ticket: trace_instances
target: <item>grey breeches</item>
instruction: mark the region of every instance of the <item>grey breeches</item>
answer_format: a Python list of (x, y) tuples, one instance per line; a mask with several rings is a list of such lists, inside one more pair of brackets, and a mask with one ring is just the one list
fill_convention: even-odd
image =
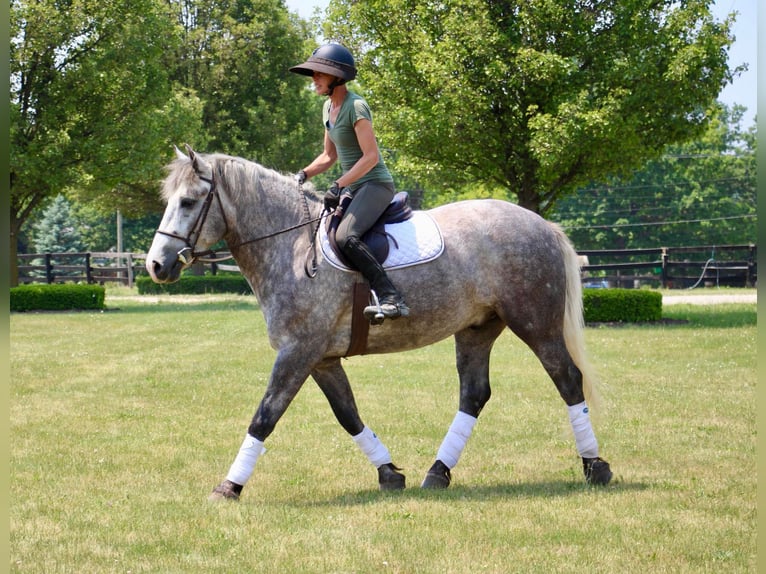
[(345, 251), (346, 241), (351, 237), (360, 238), (366, 231), (370, 229), (384, 211), (395, 195), (395, 188), (392, 182), (367, 182), (357, 190), (352, 201), (342, 219), (336, 232), (336, 240), (340, 248)]

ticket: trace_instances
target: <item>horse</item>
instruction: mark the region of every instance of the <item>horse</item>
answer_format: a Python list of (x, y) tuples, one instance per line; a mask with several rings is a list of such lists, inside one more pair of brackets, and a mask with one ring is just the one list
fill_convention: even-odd
[[(293, 177), (242, 158), (216, 153), (198, 153), (188, 146), (168, 166), (161, 194), (167, 205), (146, 258), (146, 270), (156, 283), (176, 282), (185, 268), (212, 252), (209, 248), (224, 240), (256, 297), (265, 319), (270, 344), (277, 353), (264, 394), (247, 429), (244, 440), (224, 480), (213, 489), (210, 499), (239, 499), (270, 434), (306, 380), (311, 376), (324, 394), (336, 418), (378, 472), (379, 490), (405, 489), (406, 478), (379, 437), (361, 420), (349, 381), (340, 360), (349, 352), (353, 309), (351, 291), (362, 275), (333, 268), (316, 248), (317, 227), (325, 214), (322, 198), (311, 184), (300, 185)], [(580, 268), (576, 253), (562, 229), (531, 211), (507, 201), (480, 198), (447, 204), (426, 211), (439, 226), (444, 244), (442, 255), (425, 263), (388, 271), (410, 307), (410, 315), (369, 327), (366, 353), (390, 353), (423, 347), (454, 336), (459, 384), (459, 408), (420, 486), (437, 489), (450, 486), (453, 470), (490, 395), (489, 360), (494, 342), (507, 327), (535, 353), (566, 405), (586, 484), (607, 485), (613, 476), (610, 466), (599, 454), (588, 406), (597, 400), (596, 379), (585, 350)]]

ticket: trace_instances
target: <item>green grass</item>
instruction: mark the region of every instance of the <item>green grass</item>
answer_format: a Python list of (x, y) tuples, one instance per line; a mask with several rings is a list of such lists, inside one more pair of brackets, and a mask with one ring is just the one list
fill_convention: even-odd
[(586, 335), (592, 358), (601, 375), (604, 407), (594, 422), (602, 453), (616, 474), (609, 488), (585, 487), (562, 402), (530, 350), (508, 333), (496, 343), (491, 370), (493, 393), (446, 492), (421, 491), (418, 487), (458, 406), (452, 341), (397, 355), (356, 357), (345, 362), (364, 421), (379, 434), (407, 475), (409, 489), (394, 493), (377, 492), (376, 473), (334, 419), (322, 393), (309, 381), (275, 430), (239, 503), (211, 504), (205, 498), (228, 470), (266, 383), (274, 355), (267, 342), (262, 317), (253, 297), (170, 299), (144, 303), (107, 292), (108, 312), (11, 314), (10, 473), (11, 572), (66, 573), (413, 572), (755, 572), (756, 540), (756, 346), (755, 305), (671, 306), (664, 313), (686, 324), (589, 328)]

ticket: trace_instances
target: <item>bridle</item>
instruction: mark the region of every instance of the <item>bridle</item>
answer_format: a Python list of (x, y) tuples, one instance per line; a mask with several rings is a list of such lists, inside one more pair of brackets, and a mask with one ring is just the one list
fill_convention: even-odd
[[(209, 212), (213, 199), (217, 198), (218, 203), (223, 215), (223, 207), (218, 193), (214, 175), (210, 178), (198, 175), (200, 180), (208, 183), (209, 187), (208, 192), (203, 202), (202, 207), (198, 213), (195, 222), (187, 236), (183, 236), (163, 230), (158, 228), (156, 233), (162, 235), (180, 240), (184, 242), (185, 246), (177, 252), (178, 260), (185, 265), (191, 264), (194, 260), (204, 256), (212, 254), (213, 250), (208, 250), (201, 252), (197, 252), (194, 250)], [(224, 222), (228, 230), (228, 225), (224, 216)]]
[[(214, 250), (195, 251), (195, 247), (207, 218), (214, 198), (217, 202), (226, 228), (223, 237), (228, 234), (229, 228), (216, 182), (215, 171), (210, 178), (197, 174), (198, 179), (209, 184), (208, 192), (189, 234), (184, 236), (159, 229), (155, 233), (183, 241), (185, 246), (177, 252), (178, 259), (182, 264), (189, 265), (196, 260), (205, 263), (214, 263), (230, 259), (231, 256), (208, 258), (206, 256), (214, 254)], [(244, 241), (229, 247), (229, 250), (276, 236), (320, 221), (324, 216), (324, 211), (319, 217), (311, 218), (307, 199), (301, 184), (299, 186), (307, 220), (295, 225), (255, 238)], [(310, 230), (311, 243), (309, 256), (314, 254), (309, 268), (308, 257), (305, 266), (305, 272), (311, 278), (315, 277), (317, 272), (316, 241), (319, 225)]]

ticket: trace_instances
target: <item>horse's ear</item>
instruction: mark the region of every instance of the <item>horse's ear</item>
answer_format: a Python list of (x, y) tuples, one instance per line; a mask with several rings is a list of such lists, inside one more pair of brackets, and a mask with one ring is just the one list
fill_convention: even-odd
[(199, 175), (209, 177), (212, 172), (212, 167), (199, 155), (187, 144), (184, 144), (188, 153), (188, 158), (191, 160), (194, 171)]
[(178, 147), (174, 145), (174, 149), (176, 154), (177, 159), (183, 160), (187, 159), (187, 157)]

